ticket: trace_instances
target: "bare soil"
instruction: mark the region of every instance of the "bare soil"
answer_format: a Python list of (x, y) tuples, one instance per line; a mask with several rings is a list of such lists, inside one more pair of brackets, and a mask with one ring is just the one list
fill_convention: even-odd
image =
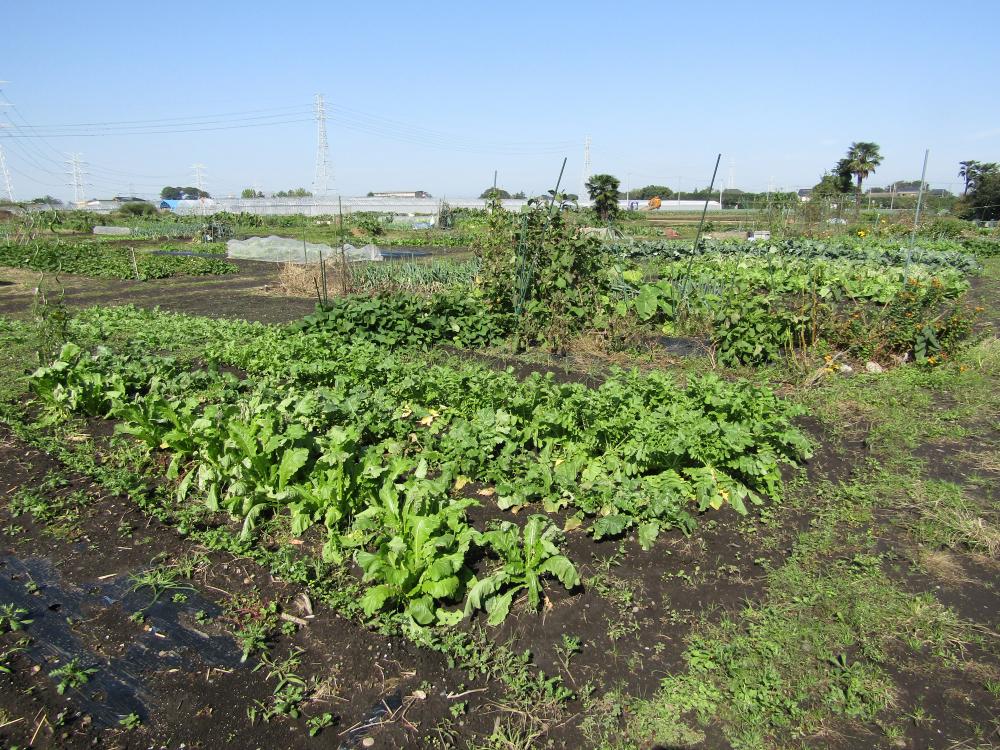
[[(269, 323), (282, 323), (297, 319), (313, 311), (316, 300), (307, 298), (265, 295), (259, 293), (263, 288), (277, 286), (279, 269), (275, 264), (238, 260), (233, 262), (240, 267), (240, 273), (221, 276), (184, 276), (147, 281), (98, 279), (75, 276), (60, 276), (59, 280), (65, 292), (64, 302), (71, 308), (125, 304), (212, 317), (238, 318)], [(0, 268), (0, 277), (11, 283), (0, 288), (0, 314), (22, 316), (28, 313), (34, 300), (34, 289), (40, 282), (41, 275), (19, 269)], [(53, 277), (46, 275), (43, 282), (50, 299), (61, 291)]]

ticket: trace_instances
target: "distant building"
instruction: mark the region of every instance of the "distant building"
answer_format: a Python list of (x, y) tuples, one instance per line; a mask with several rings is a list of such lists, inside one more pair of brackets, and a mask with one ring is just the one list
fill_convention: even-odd
[(426, 191), (419, 190), (417, 191), (398, 191), (372, 192), (368, 194), (368, 197), (379, 198), (397, 198), (402, 199), (425, 198), (433, 197)]
[(807, 202), (811, 200), (812, 188), (804, 188), (798, 190), (797, 193), (799, 200), (803, 202)]
[(110, 213), (121, 208), (123, 202), (117, 198), (113, 199), (96, 199), (96, 198), (81, 203), (76, 206), (78, 208), (99, 213)]

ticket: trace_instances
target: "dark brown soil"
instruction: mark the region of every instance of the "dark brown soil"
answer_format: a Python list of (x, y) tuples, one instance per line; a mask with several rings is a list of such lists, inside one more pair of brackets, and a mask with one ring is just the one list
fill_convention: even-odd
[[(23, 632), (33, 639), (27, 650), (8, 661), (13, 673), (0, 676), (0, 708), (17, 721), (0, 729), (0, 741), (42, 748), (90, 747), (93, 742), (111, 747), (179, 746), (214, 748), (237, 742), (251, 748), (355, 747), (366, 737), (374, 737), (377, 748), (419, 747), (438, 718), (449, 716), (447, 695), (471, 688), (467, 676), (449, 669), (443, 656), (417, 648), (401, 638), (382, 636), (315, 604), (315, 615), (293, 636), (277, 636), (270, 653), (282, 658), (293, 648), (303, 649), (300, 676), (329, 681), (329, 694), (303, 706), (305, 718), (331, 712), (337, 722), (314, 738), (307, 736), (304, 721), (283, 717), (251, 724), (246, 713), (258, 701), (268, 705), (274, 686), (254, 656), (243, 663), (225, 611), (225, 603), (243, 595), (278, 604), (296, 617), (308, 616), (295, 603), (302, 589), (275, 579), (254, 562), (204, 550), (139, 511), (129, 499), (114, 496), (13, 437), (7, 427), (0, 427), (0, 561), (0, 603), (16, 603), (29, 611), (32, 621)], [(56, 524), (36, 524), (28, 514), (10, 515), (10, 499), (19, 488), (37, 487), (49, 472), (57, 472), (69, 481), (52, 494), (61, 498), (79, 492), (87, 498), (71, 531), (55, 535)], [(131, 576), (194, 554), (206, 555), (206, 561), (191, 581), (183, 580), (185, 602), (173, 602), (170, 590), (153, 606), (149, 588), (134, 591)], [(97, 670), (85, 686), (58, 696), (47, 673), (74, 657)], [(118, 728), (118, 719), (135, 712), (144, 723), (132, 733)], [(384, 723), (373, 720), (383, 700), (400, 703)], [(462, 699), (482, 706), (493, 695), (486, 689)], [(13, 646), (20, 632), (0, 636), (0, 650)], [(129, 618), (145, 607), (145, 621), (139, 624)], [(211, 618), (203, 623), (195, 615), (201, 610)]]
[(518, 379), (522, 380), (535, 373), (543, 375), (551, 374), (557, 383), (578, 383), (594, 388), (600, 386), (606, 378), (603, 374), (595, 374), (576, 369), (573, 363), (567, 362), (563, 365), (530, 362), (515, 356), (507, 356), (488, 354), (472, 350), (460, 349), (448, 346), (438, 347), (450, 353), (485, 365), (496, 370), (511, 370)]
[[(364, 720), (382, 699), (402, 701), (391, 720), (356, 737), (372, 736), (378, 747), (423, 747), (433, 726), (451, 721), (450, 705), (467, 700), (469, 711), (454, 722), (455, 739), (489, 736), (498, 713), (493, 702), (502, 699), (498, 688), (449, 669), (444, 658), (401, 639), (381, 636), (322, 608), (294, 637), (278, 637), (270, 652), (280, 657), (293, 647), (303, 648), (302, 676), (333, 680), (333, 695), (303, 708), (307, 717), (331, 711), (338, 722), (314, 740), (306, 735), (302, 721), (282, 718), (250, 725), (245, 711), (259, 700), (266, 704), (274, 687), (253, 670), (255, 658), (239, 664), (240, 651), (226, 627), (225, 601), (253, 594), (299, 616), (295, 601), (302, 589), (274, 579), (254, 562), (206, 551), (139, 511), (130, 499), (111, 495), (0, 428), (0, 525), (23, 527), (14, 536), (0, 536), (0, 600), (21, 602), (35, 620), (26, 632), (43, 634), (27, 652), (14, 660), (14, 674), (0, 679), (0, 709), (26, 720), (4, 729), (12, 742), (25, 742), (40, 720), (71, 706), (76, 718), (54, 732), (44, 724), (34, 747), (82, 747), (94, 740), (120, 747), (146, 747), (151, 742), (186, 742), (191, 747), (215, 747), (234, 741), (260, 747), (330, 747), (330, 737)], [(584, 586), (570, 593), (551, 583), (541, 613), (529, 612), (522, 598), (501, 628), (487, 630), (492, 641), (509, 643), (517, 654), (529, 649), (534, 663), (576, 691), (591, 682), (600, 693), (619, 685), (635, 696), (650, 696), (664, 674), (681, 667), (685, 635), (696, 618), (708, 612), (731, 612), (764, 591), (764, 560), (778, 565), (785, 548), (761, 544), (736, 514), (721, 513), (693, 538), (664, 534), (654, 553), (642, 551), (633, 540), (595, 542), (580, 529), (568, 533), (566, 553), (579, 564)], [(50, 470), (70, 478), (56, 493), (60, 498), (82, 490), (88, 499), (71, 531), (53, 535), (58, 523), (36, 524), (29, 515), (10, 516), (9, 501), (18, 488), (37, 487)], [(195, 577), (183, 603), (174, 603), (169, 592), (148, 610), (141, 626), (128, 618), (151, 600), (149, 589), (132, 591), (129, 576), (195, 553), (207, 554), (208, 562)], [(47, 674), (72, 655), (100, 671), (85, 688), (58, 697)], [(500, 517), (523, 523), (531, 509), (512, 515), (482, 496), (483, 505), (470, 515), (478, 527)], [(586, 746), (572, 720), (549, 732), (554, 747)], [(118, 718), (134, 711), (144, 720), (142, 728), (129, 734), (116, 727)], [(579, 637), (583, 651), (568, 659), (559, 651), (563, 636)], [(194, 619), (200, 609), (213, 617), (207, 625)], [(805, 526), (805, 517), (788, 525), (790, 534)], [(87, 432), (109, 434), (97, 420)], [(24, 589), (28, 579), (39, 585), (36, 594)], [(446, 695), (477, 691), (451, 701)], [(130, 536), (123, 536), (122, 525), (134, 527)], [(30, 696), (17, 686), (33, 685)], [(472, 496), (484, 487), (469, 485)], [(62, 626), (68, 616), (77, 624)], [(412, 697), (420, 689), (427, 699)]]
[[(297, 319), (313, 311), (315, 300), (259, 293), (267, 286), (276, 286), (278, 269), (275, 264), (238, 260), (233, 262), (241, 268), (238, 274), (219, 276), (190, 276), (148, 281), (114, 280), (67, 276), (59, 278), (65, 289), (65, 303), (71, 307), (131, 304), (148, 308), (158, 307), (164, 310), (213, 317), (237, 318), (270, 323), (283, 323)], [(8, 287), (0, 292), (0, 313), (15, 316), (24, 315), (30, 310), (33, 299), (33, 290), (24, 284)]]

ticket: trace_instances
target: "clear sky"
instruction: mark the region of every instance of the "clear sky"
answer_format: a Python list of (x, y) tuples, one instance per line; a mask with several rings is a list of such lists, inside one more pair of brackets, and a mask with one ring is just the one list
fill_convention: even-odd
[(1000, 4), (991, 0), (791, 2), (399, 2), (85, 3), (7, 2), (0, 13), (0, 104), (0, 134), (18, 199), (44, 194), (71, 197), (63, 154), (78, 151), (87, 165), (87, 196), (157, 193), (163, 184), (194, 184), (192, 164), (205, 164), (205, 188), (220, 196), (254, 185), (266, 191), (312, 185), (317, 138), (311, 110), (314, 93), (326, 96), (333, 191), (347, 195), (390, 189), (430, 191), (436, 196), (475, 196), (491, 183), (496, 168), (501, 188), (539, 193), (553, 186), (563, 155), (569, 158), (566, 181), (573, 192), (580, 187), (585, 137), (591, 137), (592, 173), (609, 172), (634, 186), (656, 183), (688, 189), (708, 184), (716, 152), (723, 152), (720, 182), (749, 190), (812, 186), (855, 140), (877, 141), (885, 158), (871, 184), (918, 178), (925, 147), (930, 149), (928, 180), (959, 192), (958, 160), (1000, 161)]

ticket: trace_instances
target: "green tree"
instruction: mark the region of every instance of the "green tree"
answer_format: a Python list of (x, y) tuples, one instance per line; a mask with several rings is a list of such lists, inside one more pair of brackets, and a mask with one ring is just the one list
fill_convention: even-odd
[(241, 193), (241, 199), (252, 199), (263, 198), (265, 194), (261, 191), (258, 191), (252, 188), (244, 188)]
[(979, 163), (973, 159), (960, 162), (959, 177), (964, 180), (964, 186), (963, 195), (967, 195), (971, 186), (975, 180), (975, 174)]
[(210, 198), (211, 196), (207, 191), (201, 190), (194, 186), (178, 187), (166, 186), (161, 190), (160, 195), (161, 199), (166, 200), (193, 200), (201, 198)]
[(130, 201), (121, 206), (118, 212), (120, 215), (128, 217), (136, 217), (151, 216), (157, 214), (157, 209), (150, 203), (143, 201)]
[(601, 222), (608, 222), (616, 218), (619, 212), (618, 193), (620, 182), (616, 177), (608, 174), (592, 175), (585, 186), (594, 205), (594, 210)]
[(851, 170), (850, 159), (845, 157), (839, 160), (835, 166), (832, 175), (835, 179), (838, 193), (848, 193), (852, 191), (854, 178)]
[(971, 191), (975, 191), (977, 187), (977, 182), (983, 177), (990, 174), (996, 173), (1000, 167), (997, 163), (984, 163), (972, 160), (960, 162), (959, 176), (964, 179), (965, 187), (963, 195), (967, 195)]
[(994, 163), (978, 164), (968, 195), (964, 197), (960, 213), (965, 218), (981, 220), (1000, 220), (1000, 166)]
[(873, 142), (853, 142), (849, 148), (845, 159), (838, 163), (838, 172), (843, 170), (853, 175), (856, 181), (856, 198), (857, 206), (860, 207), (862, 182), (882, 163), (883, 159), (880, 153), (880, 146)]
[(649, 185), (629, 192), (627, 196), (631, 199), (642, 200), (647, 200), (657, 196), (664, 200), (674, 195), (672, 189), (666, 186), (660, 185)]
[(489, 199), (495, 196), (501, 199), (508, 199), (512, 197), (509, 192), (501, 188), (497, 188), (489, 187), (480, 194), (479, 199)]

